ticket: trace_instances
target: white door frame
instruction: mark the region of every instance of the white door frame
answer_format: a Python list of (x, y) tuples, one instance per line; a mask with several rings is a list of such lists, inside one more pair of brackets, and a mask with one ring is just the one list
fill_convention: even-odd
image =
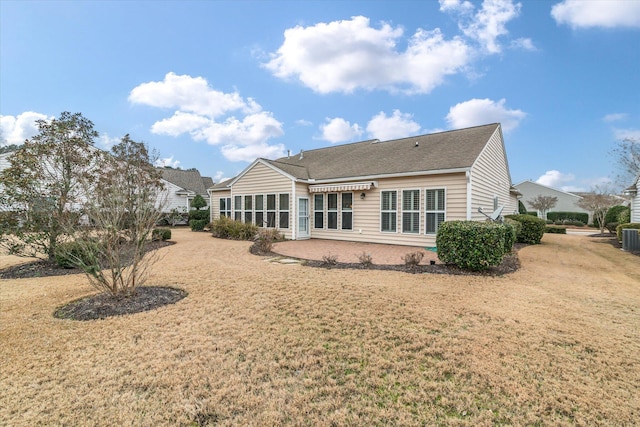
[[(310, 205), (308, 197), (299, 197), (297, 201), (297, 233), (296, 240), (310, 239), (310, 222), (309, 209)], [(302, 201), (306, 201), (306, 214), (307, 215), (303, 216), (303, 209), (299, 208)], [(302, 230), (302, 226), (306, 224), (306, 230)]]

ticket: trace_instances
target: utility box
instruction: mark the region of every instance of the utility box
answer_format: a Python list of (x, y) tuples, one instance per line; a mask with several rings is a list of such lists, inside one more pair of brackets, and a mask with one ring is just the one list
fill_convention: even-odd
[(633, 229), (622, 229), (622, 249), (626, 251), (640, 251), (640, 234), (639, 230)]

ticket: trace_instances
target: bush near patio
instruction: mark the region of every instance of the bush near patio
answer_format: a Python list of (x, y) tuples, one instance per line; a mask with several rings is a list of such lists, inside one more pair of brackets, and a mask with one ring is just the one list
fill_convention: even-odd
[(627, 223), (625, 224), (619, 224), (616, 229), (616, 233), (618, 241), (622, 243), (622, 230), (625, 229), (636, 229), (640, 230), (640, 223)]
[(522, 227), (516, 238), (517, 243), (534, 244), (539, 244), (544, 234), (546, 225), (546, 221), (530, 215), (507, 215), (506, 218), (514, 220), (520, 223)]
[(566, 231), (566, 227), (562, 226), (552, 225), (547, 225), (545, 228), (545, 233), (558, 234), (567, 234)]
[(547, 215), (547, 219), (554, 222), (559, 221), (579, 221), (587, 225), (589, 217), (588, 213), (580, 212), (558, 211), (553, 212), (549, 212)]
[(236, 221), (224, 216), (213, 221), (209, 227), (211, 230), (213, 236), (219, 238), (235, 240), (253, 240), (259, 231), (259, 227), (253, 224)]
[(626, 206), (619, 205), (610, 208), (607, 212), (604, 219), (605, 227), (611, 233), (616, 233), (617, 226), (622, 223), (628, 223), (630, 216), (630, 207)]
[(472, 221), (448, 221), (441, 224), (436, 237), (436, 245), (438, 249), (438, 256), (441, 261), (447, 264), (453, 264), (461, 268), (476, 271), (483, 270), (501, 263), (505, 254), (511, 251), (514, 240), (515, 229), (512, 225)]

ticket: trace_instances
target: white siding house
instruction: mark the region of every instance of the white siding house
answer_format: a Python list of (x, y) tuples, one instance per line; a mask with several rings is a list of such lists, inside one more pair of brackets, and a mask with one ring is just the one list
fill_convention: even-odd
[(162, 210), (167, 213), (175, 209), (179, 212), (188, 212), (191, 208), (191, 203), (194, 197), (199, 194), (208, 202), (209, 198), (207, 191), (209, 187), (213, 186), (213, 180), (209, 177), (202, 177), (197, 169), (190, 169), (186, 170), (169, 168), (159, 168), (162, 175), (162, 181), (165, 187), (161, 197), (164, 202)]
[(517, 212), (517, 191), (512, 185), (500, 124), (492, 124), (465, 129), (387, 141), (372, 140), (312, 150), (274, 160), (257, 159), (236, 177), (209, 189), (212, 220), (222, 215), (270, 228), (277, 228), (289, 239), (315, 238), (434, 247), (439, 224), (446, 220), (486, 220), (478, 208), (489, 214), (499, 207), (503, 207), (503, 215)]
[(640, 223), (640, 174), (638, 176), (633, 184), (625, 190), (625, 194), (629, 195), (631, 198), (630, 206), (631, 210), (631, 223)]
[[(578, 202), (583, 198), (576, 194), (549, 187), (529, 180), (514, 185), (522, 195), (521, 200), (528, 211), (534, 210), (529, 204), (535, 197), (540, 195), (545, 196), (558, 197), (557, 205), (548, 212), (577, 212), (589, 214), (589, 223), (593, 222), (592, 213), (578, 206)], [(539, 217), (542, 217), (541, 212), (537, 211)]]

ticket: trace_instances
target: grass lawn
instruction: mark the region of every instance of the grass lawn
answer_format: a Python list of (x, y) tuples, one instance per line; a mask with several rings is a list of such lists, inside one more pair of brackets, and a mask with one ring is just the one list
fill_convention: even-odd
[[(87, 322), (54, 319), (53, 310), (70, 301), (94, 293), (83, 275), (25, 279), (0, 280), (0, 426), (59, 425), (185, 425), (567, 425), (634, 425), (640, 418), (640, 259), (587, 236), (545, 235), (542, 244), (520, 250), (521, 270), (502, 277), (418, 275), (390, 271), (330, 270), (272, 263), (248, 253), (249, 243), (217, 240), (207, 234), (178, 229), (172, 231), (176, 245), (165, 247), (149, 284), (179, 287), (190, 293), (185, 299), (153, 311)], [(0, 256), (0, 267), (15, 263), (16, 259)]]

